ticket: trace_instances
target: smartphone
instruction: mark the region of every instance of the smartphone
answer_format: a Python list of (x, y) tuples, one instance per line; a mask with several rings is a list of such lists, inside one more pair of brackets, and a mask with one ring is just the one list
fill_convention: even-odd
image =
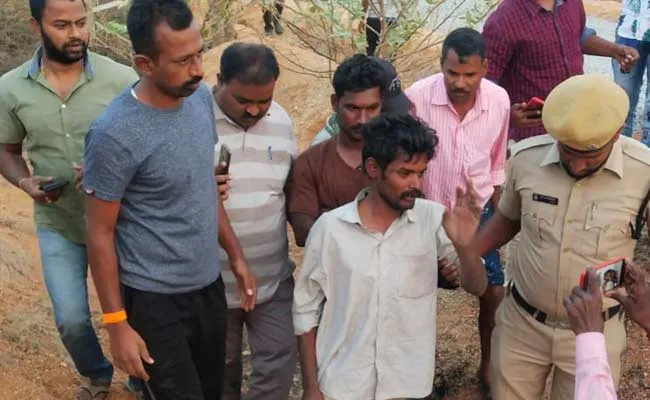
[[(625, 273), (625, 257), (620, 257), (615, 259), (609, 260), (595, 266), (596, 272), (600, 280), (600, 287), (601, 293), (606, 293), (621, 287), (624, 281)], [(581, 274), (579, 283), (580, 287), (586, 290), (587, 283), (586, 274), (586, 270)]]
[(55, 179), (49, 182), (44, 182), (40, 184), (39, 188), (46, 193), (50, 193), (58, 190), (64, 187), (68, 184), (69, 184), (69, 180), (65, 179)]
[(219, 155), (215, 168), (215, 175), (225, 175), (229, 173), (229, 168), (231, 157), (231, 153), (229, 149), (225, 144), (221, 144)]
[[(540, 110), (543, 108), (544, 102), (543, 100), (537, 97), (532, 97), (526, 104), (526, 110)], [(541, 118), (541, 114), (531, 117), (529, 118)]]

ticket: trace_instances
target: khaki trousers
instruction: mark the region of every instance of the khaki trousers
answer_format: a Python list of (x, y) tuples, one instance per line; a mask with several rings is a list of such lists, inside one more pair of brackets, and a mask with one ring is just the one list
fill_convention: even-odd
[[(492, 395), (495, 400), (536, 400), (542, 398), (551, 368), (555, 366), (551, 389), (551, 400), (573, 400), (575, 380), (575, 336), (572, 330), (554, 329), (535, 320), (516, 304), (511, 294), (503, 301), (496, 314), (496, 326), (493, 332), (491, 342), (492, 351), (491, 358), (491, 379)], [(626, 344), (626, 334), (623, 322), (617, 315), (605, 322), (605, 331), (608, 359), (616, 387), (618, 388), (621, 367), (620, 358)]]

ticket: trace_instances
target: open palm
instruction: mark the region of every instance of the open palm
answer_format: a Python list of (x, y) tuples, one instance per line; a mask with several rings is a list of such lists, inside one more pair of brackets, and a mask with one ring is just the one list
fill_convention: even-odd
[(457, 247), (468, 247), (473, 241), (480, 222), (481, 208), (478, 202), (478, 197), (471, 181), (467, 181), (467, 190), (464, 192), (460, 187), (456, 189), (456, 200), (453, 208), (445, 210), (443, 217), (443, 226), (451, 242)]

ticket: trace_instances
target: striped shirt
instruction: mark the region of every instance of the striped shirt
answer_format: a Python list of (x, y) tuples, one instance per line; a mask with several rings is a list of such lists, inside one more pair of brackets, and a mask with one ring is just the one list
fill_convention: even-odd
[[(221, 144), (226, 144), (232, 153), (229, 172), (232, 178), (229, 197), (224, 203), (225, 209), (251, 269), (256, 274), (258, 287), (257, 302), (261, 303), (272, 298), (280, 282), (288, 278), (293, 273), (294, 263), (289, 259), (287, 228), (285, 187), (293, 161), (297, 153), (297, 149), (290, 117), (281, 106), (273, 102), (266, 116), (246, 131), (231, 121), (215, 103), (216, 128), (219, 136), (219, 142), (215, 147), (215, 165), (218, 158)], [(221, 248), (220, 259), (224, 267), (222, 275), (226, 288), (226, 295), (229, 309), (241, 306), (235, 277), (228, 268), (228, 256)]]
[(455, 200), (455, 191), (458, 186), (465, 188), (467, 178), (471, 179), (478, 193), (482, 207), (486, 204), (494, 192), (494, 186), (500, 186), (505, 182), (506, 152), (510, 114), (510, 101), (504, 89), (485, 79), (481, 81), (474, 106), (461, 121), (449, 99), (441, 72), (414, 83), (405, 93), (416, 106), (416, 115), (437, 132), (439, 141), (434, 158), (430, 161), (424, 178), (423, 189), (426, 198), (443, 204), (448, 207), (452, 207)]

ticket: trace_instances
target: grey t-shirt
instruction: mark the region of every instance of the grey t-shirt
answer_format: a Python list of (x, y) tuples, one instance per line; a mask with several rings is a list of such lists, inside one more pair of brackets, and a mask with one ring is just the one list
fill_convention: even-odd
[(128, 89), (113, 100), (91, 127), (86, 140), (84, 163), (84, 188), (86, 192), (106, 201), (117, 202), (121, 204), (115, 232), (115, 242), (122, 284), (139, 290), (157, 293), (186, 293), (206, 287), (218, 278), (220, 271), (219, 265), (216, 186), (214, 176), (214, 146), (216, 142), (214, 110), (210, 91), (203, 83), (196, 92), (183, 100), (180, 106), (172, 110), (162, 110), (149, 107), (136, 100)]

